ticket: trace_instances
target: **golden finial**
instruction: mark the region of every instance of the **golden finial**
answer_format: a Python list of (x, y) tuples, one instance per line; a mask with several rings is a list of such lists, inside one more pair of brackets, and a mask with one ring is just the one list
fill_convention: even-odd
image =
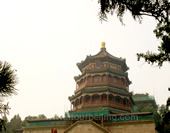
[(105, 42), (102, 42), (101, 44), (101, 48), (105, 48)]

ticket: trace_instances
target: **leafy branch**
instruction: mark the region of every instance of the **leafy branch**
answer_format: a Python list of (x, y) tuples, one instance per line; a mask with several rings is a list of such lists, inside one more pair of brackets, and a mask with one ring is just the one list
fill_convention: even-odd
[(143, 16), (147, 16), (155, 18), (157, 25), (155, 29), (154, 30), (154, 34), (155, 34), (157, 38), (161, 40), (160, 46), (158, 46), (158, 52), (160, 53), (153, 53), (149, 51), (148, 51), (145, 53), (137, 53), (138, 60), (140, 60), (140, 58), (144, 58), (147, 63), (151, 63), (152, 64), (156, 63), (160, 67), (162, 66), (163, 62), (168, 61), (166, 62), (170, 62), (170, 27), (169, 16), (170, 12), (169, 8), (170, 6), (170, 2), (167, 0), (99, 0), (98, 2), (100, 5), (99, 19), (102, 21), (104, 20), (105, 22), (107, 19), (107, 14), (109, 14), (113, 15), (114, 11), (117, 15), (117, 16), (122, 24), (123, 24), (123, 15), (124, 15), (126, 11), (130, 11), (130, 12), (132, 16), (135, 20), (138, 19), (140, 23), (141, 21)]

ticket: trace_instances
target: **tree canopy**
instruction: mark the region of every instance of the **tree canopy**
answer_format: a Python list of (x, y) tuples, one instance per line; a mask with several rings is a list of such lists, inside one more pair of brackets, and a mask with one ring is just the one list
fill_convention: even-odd
[(9, 64), (9, 63), (5, 61), (6, 62), (1, 62), (0, 60), (0, 95), (3, 96), (9, 96), (13, 94), (16, 94), (17, 92), (16, 93), (17, 89), (15, 87), (18, 82), (18, 80), (16, 74), (15, 75), (16, 70), (13, 70), (11, 64)]
[(30, 115), (24, 118), (26, 119), (22, 120), (19, 114), (15, 115), (14, 116), (9, 122), (7, 119), (8, 118), (3, 118), (6, 119), (7, 122), (6, 127), (6, 133), (14, 133), (16, 129), (17, 130), (21, 129), (22, 130), (26, 125), (27, 120), (31, 120), (42, 119), (47, 119), (47, 117), (43, 114), (41, 114), (37, 116), (30, 116)]
[(154, 64), (155, 63), (159, 64), (158, 65), (158, 66), (162, 66), (163, 62), (168, 61), (166, 62), (170, 62), (170, 34), (169, 36), (170, 30), (169, 14), (170, 12), (169, 8), (170, 6), (170, 2), (167, 0), (99, 0), (100, 8), (99, 17), (101, 21), (103, 20), (107, 20), (107, 15), (116, 13), (121, 23), (122, 22), (123, 24), (123, 16), (127, 10), (128, 11), (129, 11), (134, 19), (136, 20), (137, 19), (141, 22), (143, 16), (148, 16), (152, 17), (156, 19), (157, 25), (155, 29), (154, 28), (154, 32), (157, 38), (161, 40), (161, 43), (159, 47), (158, 45), (158, 52), (160, 53), (153, 53), (150, 51), (145, 52), (147, 53), (137, 53), (138, 59), (139, 60), (141, 59), (139, 58), (144, 58), (146, 62)]
[(7, 130), (6, 132), (9, 133), (13, 133), (15, 129), (17, 129), (21, 128), (22, 122), (21, 118), (19, 114), (15, 115), (10, 121), (11, 122), (8, 122), (6, 126)]
[(166, 106), (164, 105), (162, 105), (160, 106), (158, 111), (161, 117), (161, 118), (157, 124), (155, 129), (159, 132), (162, 133), (166, 132), (164, 133), (170, 132), (170, 126), (169, 128), (170, 120), (170, 112)]
[[(11, 64), (7, 63), (9, 62), (4, 62), (0, 61), (0, 114), (3, 115), (5, 116), (3, 117), (6, 117), (6, 113), (8, 113), (9, 105), (8, 107), (8, 103), (7, 105), (1, 104), (2, 100), (3, 102), (3, 97), (10, 96), (13, 94), (17, 94), (17, 89), (15, 87), (18, 82), (18, 80), (16, 74), (15, 75), (16, 70), (13, 70)], [(6, 119), (2, 119), (2, 121), (0, 121), (0, 126), (1, 124), (0, 131), (2, 130), (2, 126), (3, 126), (5, 130), (6, 121), (7, 123)], [(18, 119), (20, 117), (18, 116), (14, 116)]]

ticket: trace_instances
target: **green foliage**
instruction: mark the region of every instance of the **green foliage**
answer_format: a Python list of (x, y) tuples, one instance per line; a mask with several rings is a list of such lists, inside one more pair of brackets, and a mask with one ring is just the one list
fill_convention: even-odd
[(156, 108), (151, 105), (153, 104), (146, 104), (148, 105), (144, 104), (146, 105), (141, 105), (139, 106), (138, 104), (139, 110), (139, 112), (152, 112), (154, 116), (154, 120), (156, 128), (157, 131), (161, 133), (165, 133), (170, 131), (170, 129), (165, 125), (168, 125), (170, 120), (170, 112), (168, 112), (167, 107), (164, 105), (159, 106), (161, 107)]
[(53, 118), (56, 119), (60, 118), (59, 117), (56, 113)]
[(154, 31), (155, 35), (156, 33), (156, 37), (162, 40), (161, 42), (161, 46), (158, 46), (158, 49), (159, 53), (153, 53), (149, 51), (144, 54), (143, 53), (139, 53), (137, 54), (138, 58), (139, 61), (141, 57), (145, 59), (146, 62), (154, 64), (152, 63), (158, 63), (158, 66), (162, 66), (163, 62), (168, 61), (166, 62), (170, 62), (170, 35), (169, 37), (170, 25), (168, 24), (164, 24), (162, 27), (159, 22), (155, 30)]
[(13, 94), (16, 94), (17, 88), (16, 90), (15, 86), (18, 82), (18, 80), (15, 73), (16, 71), (17, 70), (12, 70), (11, 67), (12, 67), (8, 62), (4, 62), (4, 63), (0, 61), (0, 94), (3, 96), (9, 96)]
[(22, 122), (22, 126), (26, 126), (27, 119), (28, 120), (32, 120), (37, 119), (37, 116), (32, 116), (28, 115), (30, 116), (25, 117), (24, 121)]
[(160, 122), (161, 118), (161, 116), (158, 111), (158, 110), (157, 106), (156, 108), (151, 104), (146, 104), (148, 105), (144, 104), (146, 105), (141, 104), (139, 107), (139, 112), (152, 112), (153, 113), (155, 125), (156, 125)]
[(162, 116), (160, 117), (163, 117), (166, 111), (166, 106), (165, 105), (161, 105), (159, 108), (159, 110), (158, 110), (160, 115)]
[(169, 124), (170, 120), (170, 111), (168, 111), (168, 107), (167, 109), (165, 105), (161, 105), (159, 108), (159, 113), (161, 117), (161, 118), (158, 124), (157, 124), (155, 129), (159, 132), (161, 133), (165, 133), (170, 132), (170, 127), (169, 126), (170, 122)]
[(138, 59), (139, 60), (141, 59), (139, 58), (144, 58), (147, 63), (152, 63), (152, 64), (156, 63), (159, 65), (157, 66), (162, 66), (163, 62), (168, 61), (166, 62), (170, 62), (170, 34), (169, 36), (170, 31), (169, 12), (170, 3), (169, 0), (99, 0), (99, 3), (101, 7), (100, 9), (99, 16), (100, 20), (107, 20), (107, 14), (112, 14), (115, 12), (121, 23), (122, 22), (123, 24), (123, 15), (124, 15), (126, 11), (130, 11), (130, 12), (132, 16), (135, 20), (138, 19), (141, 23), (142, 17), (143, 16), (149, 16), (155, 18), (157, 21), (157, 25), (155, 30), (154, 31), (155, 34), (157, 38), (159, 38), (161, 40), (161, 44), (158, 48), (159, 53), (153, 53), (149, 51), (145, 53), (137, 53)]
[[(26, 126), (27, 119), (28, 120), (43, 119), (44, 119), (48, 118), (43, 114), (41, 114), (37, 116), (30, 116), (30, 115), (26, 117), (25, 118), (22, 122), (20, 115), (19, 117), (19, 114), (18, 114), (16, 115), (8, 122), (7, 121), (6, 128), (7, 129), (6, 133), (14, 133), (15, 129), (20, 129), (25, 126)], [(4, 119), (6, 119), (5, 117)]]
[(6, 121), (2, 119), (0, 119), (0, 133), (4, 132), (6, 130), (6, 126), (5, 125)]
[(47, 117), (43, 114), (39, 114), (41, 115), (38, 115), (37, 119), (47, 119)]
[(21, 117), (18, 115), (20, 114), (16, 115), (11, 119), (9, 123), (8, 122), (6, 128), (7, 126), (7, 131), (5, 132), (10, 133), (14, 133), (14, 130), (17, 129), (21, 128), (22, 122)]
[(27, 120), (31, 120), (42, 119), (47, 119), (47, 117), (43, 114), (41, 114), (37, 116), (30, 116), (30, 115), (26, 117), (25, 118), (23, 122), (22, 121), (22, 126), (26, 126), (26, 124)]
[(152, 104), (150, 104), (143, 106), (140, 110), (140, 112), (150, 112), (155, 113), (153, 112), (157, 111), (157, 108), (154, 108)]

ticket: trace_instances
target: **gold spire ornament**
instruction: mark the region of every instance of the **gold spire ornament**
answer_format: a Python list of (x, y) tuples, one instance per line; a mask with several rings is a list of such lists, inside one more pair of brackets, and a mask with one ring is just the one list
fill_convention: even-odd
[(101, 48), (105, 48), (105, 42), (102, 42), (101, 44)]

